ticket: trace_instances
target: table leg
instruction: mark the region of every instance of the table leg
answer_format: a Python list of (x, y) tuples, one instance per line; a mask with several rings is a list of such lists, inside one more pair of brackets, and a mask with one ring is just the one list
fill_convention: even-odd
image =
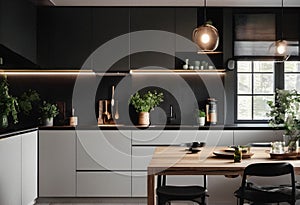
[(154, 197), (154, 187), (155, 189), (154, 185), (155, 187), (154, 182), (155, 176), (152, 174), (148, 173), (147, 180), (147, 184), (148, 200), (148, 205), (153, 205), (155, 204)]

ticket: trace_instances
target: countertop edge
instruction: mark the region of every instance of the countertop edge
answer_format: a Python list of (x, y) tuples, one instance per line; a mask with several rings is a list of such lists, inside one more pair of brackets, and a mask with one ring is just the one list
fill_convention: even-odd
[(8, 132), (6, 133), (0, 134), (0, 139), (2, 139), (17, 135), (24, 134), (30, 132), (37, 131), (38, 129), (38, 127), (33, 127), (35, 128), (30, 128), (22, 129), (15, 131)]

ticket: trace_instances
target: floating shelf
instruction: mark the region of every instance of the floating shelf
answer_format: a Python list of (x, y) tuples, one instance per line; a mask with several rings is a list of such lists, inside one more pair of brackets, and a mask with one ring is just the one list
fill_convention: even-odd
[(189, 75), (224, 75), (225, 73), (225, 69), (221, 69), (201, 70), (193, 70), (175, 69), (160, 69), (162, 70), (155, 69), (149, 70), (151, 69), (132, 69), (131, 71), (130, 69), (130, 74), (135, 75), (135, 74), (144, 75), (149, 74), (153, 75), (155, 74), (159, 75), (168, 74), (172, 74)]
[(208, 54), (206, 55), (211, 54), (221, 54), (224, 52), (220, 51), (198, 51), (197, 54)]

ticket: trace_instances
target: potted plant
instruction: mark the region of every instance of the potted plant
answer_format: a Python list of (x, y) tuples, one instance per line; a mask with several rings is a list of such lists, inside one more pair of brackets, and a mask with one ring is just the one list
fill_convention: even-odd
[(163, 93), (157, 93), (157, 91), (155, 89), (153, 92), (149, 91), (147, 92), (143, 95), (141, 95), (137, 92), (133, 95), (130, 98), (129, 103), (132, 104), (136, 111), (139, 115), (138, 124), (143, 125), (149, 125), (150, 123), (149, 116), (149, 112), (157, 106), (162, 102), (163, 102)]
[(300, 127), (299, 114), (300, 114), (299, 110), (300, 106), (300, 94), (295, 90), (284, 90), (276, 89), (276, 93), (275, 104), (272, 100), (267, 102), (271, 110), (266, 115), (271, 118), (269, 124), (274, 127), (283, 127), (285, 131), (285, 138), (288, 138), (284, 141), (287, 141), (288, 151), (297, 151), (298, 147), (298, 142), (300, 138), (300, 131), (299, 133)]
[(20, 96), (18, 100), (20, 111), (22, 112), (27, 116), (31, 114), (31, 112), (36, 104), (40, 101), (40, 97), (37, 91), (29, 89), (29, 90), (25, 92)]
[(59, 112), (59, 111), (56, 105), (54, 104), (49, 103), (45, 101), (43, 101), (43, 103), (41, 107), (40, 106), (41, 115), (43, 116), (41, 116), (45, 126), (53, 126), (53, 118), (57, 116)]
[(8, 117), (11, 116), (13, 120), (13, 122), (15, 125), (18, 121), (18, 115), (17, 117), (18, 111), (18, 105), (17, 98), (10, 95), (9, 92), (7, 77), (4, 75), (1, 82), (0, 83), (0, 127), (5, 128), (8, 126)]
[(206, 115), (204, 111), (202, 110), (198, 110), (198, 114), (197, 121), (200, 126), (204, 126), (205, 124), (205, 119)]

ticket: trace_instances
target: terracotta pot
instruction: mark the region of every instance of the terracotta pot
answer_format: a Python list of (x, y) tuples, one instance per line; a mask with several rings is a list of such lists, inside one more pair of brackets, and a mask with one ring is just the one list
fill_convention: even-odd
[(150, 112), (141, 112), (139, 113), (138, 124), (141, 125), (148, 125), (150, 124), (149, 113)]

